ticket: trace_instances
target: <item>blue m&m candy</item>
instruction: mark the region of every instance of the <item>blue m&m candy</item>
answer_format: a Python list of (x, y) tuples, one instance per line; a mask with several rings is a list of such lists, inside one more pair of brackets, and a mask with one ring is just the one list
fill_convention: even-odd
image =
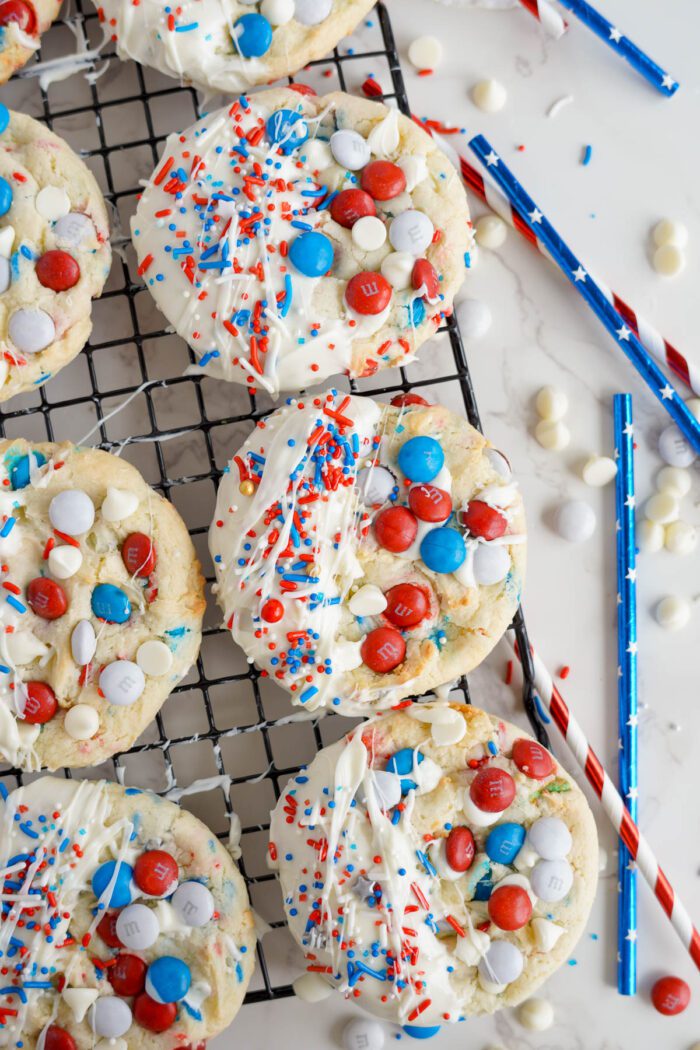
[(266, 129), (270, 140), (278, 145), (285, 154), (290, 154), (308, 139), (309, 131), (307, 123), (300, 114), (288, 109), (281, 109), (271, 114), (266, 123)]
[(308, 277), (319, 277), (328, 272), (333, 264), (334, 252), (332, 243), (326, 235), (316, 231), (302, 232), (291, 244), (289, 250), (289, 259), (299, 272)]
[(152, 999), (161, 1004), (178, 1002), (185, 998), (190, 988), (191, 982), (191, 973), (189, 967), (181, 960), (172, 956), (162, 956), (154, 961), (149, 967), (146, 976), (145, 989)]
[(466, 554), (466, 546), (462, 535), (454, 529), (447, 527), (433, 529), (427, 533), (422, 540), (420, 548), (420, 556), (427, 567), (434, 572), (444, 574), (451, 573), (457, 570), (465, 560)]
[(11, 186), (4, 178), (0, 177), (0, 216), (4, 215), (11, 209), (13, 198), (13, 192)]
[(479, 880), (476, 884), (473, 897), (474, 901), (487, 901), (491, 896), (493, 889), (493, 878), (490, 868)]
[(234, 24), (234, 42), (244, 57), (259, 57), (265, 54), (271, 46), (273, 33), (271, 24), (263, 15), (256, 13), (248, 13), (238, 18)]
[(430, 1039), (439, 1033), (441, 1029), (441, 1026), (425, 1026), (425, 1027), (410, 1025), (403, 1025), (403, 1031), (412, 1038), (422, 1040)]
[(485, 850), (491, 860), (504, 865), (511, 865), (524, 844), (526, 832), (522, 825), (512, 822), (507, 822), (493, 828), (486, 839)]
[(422, 483), (431, 481), (442, 469), (444, 462), (444, 454), (439, 442), (429, 437), (419, 436), (410, 439), (403, 445), (398, 454), (398, 463), (403, 474), (413, 482)]
[(386, 771), (401, 775), (401, 790), (404, 795), (410, 790), (415, 790), (417, 786), (416, 782), (408, 775), (413, 773), (414, 767), (414, 762), (419, 765), (424, 759), (424, 755), (419, 751), (409, 748), (405, 748), (396, 752), (387, 762)]
[(30, 482), (31, 469), (36, 469), (46, 463), (46, 458), (41, 452), (30, 452), (30, 453), (19, 457), (14, 463), (10, 470), (10, 482), (13, 490), (21, 489), (27, 486)]
[(9, 124), (10, 118), (10, 113), (8, 107), (2, 103), (0, 103), (0, 135), (5, 131)]
[(97, 868), (92, 877), (92, 889), (95, 897), (99, 899), (110, 884), (118, 864), (117, 876), (108, 899), (103, 900), (102, 904), (106, 907), (120, 908), (130, 904), (132, 897), (131, 889), (133, 874), (133, 868), (128, 863), (112, 860), (104, 863)]
[(93, 590), (91, 598), (92, 613), (98, 618), (108, 623), (122, 624), (128, 621), (131, 615), (131, 604), (125, 592), (113, 584), (99, 584)]

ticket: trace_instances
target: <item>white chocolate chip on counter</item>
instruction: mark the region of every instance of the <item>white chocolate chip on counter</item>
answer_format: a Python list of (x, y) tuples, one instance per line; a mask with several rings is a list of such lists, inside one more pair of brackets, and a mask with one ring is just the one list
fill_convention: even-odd
[(658, 449), (662, 459), (670, 466), (682, 468), (686, 468), (692, 465), (696, 458), (696, 454), (675, 424), (670, 424), (661, 432), (658, 442)]
[(678, 519), (680, 512), (680, 508), (679, 501), (672, 495), (668, 492), (659, 492), (653, 496), (646, 502), (644, 514), (649, 521), (664, 525), (668, 524)]
[(291, 984), (295, 995), (302, 1001), (310, 1003), (320, 1002), (332, 994), (333, 990), (333, 986), (323, 979), (319, 974), (313, 973), (304, 973)]
[(474, 228), (477, 244), (482, 247), (494, 250), (502, 246), (505, 242), (507, 236), (508, 228), (504, 221), (500, 217), (496, 215), (489, 214), (481, 217), (476, 223)]
[(681, 222), (667, 218), (662, 220), (657, 223), (652, 232), (653, 240), (656, 246), (661, 247), (671, 244), (681, 249), (686, 247), (689, 237), (687, 228)]
[(461, 333), (464, 339), (471, 339), (475, 340), (483, 337), (491, 327), (492, 321), (492, 314), (487, 304), (479, 300), (469, 298), (459, 302), (456, 307), (456, 314)]
[(658, 624), (665, 629), (674, 631), (679, 630), (686, 626), (690, 618), (691, 612), (690, 604), (686, 599), (675, 596), (667, 596), (659, 601), (654, 612), (655, 618)]
[(596, 515), (592, 508), (582, 500), (570, 500), (557, 507), (554, 516), (554, 523), (556, 530), (563, 539), (573, 543), (579, 543), (588, 540), (594, 533), (596, 526)]
[(523, 1027), (531, 1031), (545, 1031), (551, 1027), (554, 1021), (554, 1009), (549, 1001), (538, 997), (534, 997), (522, 1003), (518, 1010), (518, 1020)]
[(503, 109), (507, 100), (507, 91), (503, 84), (494, 79), (486, 79), (476, 83), (473, 87), (471, 93), (472, 99), (475, 105), (484, 112), (491, 113), (496, 113)]
[(429, 69), (434, 70), (440, 65), (443, 55), (443, 47), (441, 41), (433, 36), (426, 35), (413, 40), (408, 49), (408, 59), (415, 68), (419, 70)]
[(567, 394), (559, 388), (548, 385), (541, 388), (538, 392), (535, 399), (535, 408), (541, 419), (553, 422), (563, 419), (568, 410), (569, 403)]
[(535, 437), (539, 444), (544, 448), (555, 451), (561, 451), (568, 447), (570, 440), (570, 432), (567, 426), (561, 421), (553, 421), (542, 419), (537, 424), (535, 428)]
[(344, 1050), (381, 1050), (385, 1042), (385, 1036), (383, 1028), (377, 1021), (367, 1018), (358, 1018), (350, 1021), (344, 1026), (341, 1039)]
[(679, 499), (683, 498), (690, 491), (691, 485), (691, 477), (687, 470), (670, 466), (666, 466), (660, 471), (657, 480), (657, 489), (662, 492), (667, 492)]
[(686, 261), (683, 251), (675, 245), (671, 244), (666, 244), (655, 249), (653, 256), (653, 266), (656, 272), (663, 276), (671, 277), (676, 276), (684, 270)]
[(668, 525), (665, 530), (665, 546), (667, 550), (673, 554), (680, 555), (686, 555), (692, 553), (695, 549), (697, 545), (697, 531), (694, 526), (682, 520), (678, 520)]
[(640, 551), (646, 553), (655, 553), (659, 551), (663, 548), (665, 540), (665, 530), (663, 525), (646, 519), (643, 519), (636, 524), (636, 537), (637, 545)]
[(582, 478), (585, 483), (592, 487), (603, 487), (613, 480), (617, 473), (617, 467), (616, 463), (612, 458), (603, 456), (593, 455), (587, 459), (582, 469)]

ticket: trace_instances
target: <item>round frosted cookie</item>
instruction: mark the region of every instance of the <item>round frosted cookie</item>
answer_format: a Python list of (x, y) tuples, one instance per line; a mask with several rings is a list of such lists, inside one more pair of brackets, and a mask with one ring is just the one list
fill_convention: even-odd
[(343, 37), (351, 32), (373, 5), (373, 0), (229, 0), (224, 5), (218, 0), (185, 0), (174, 9), (155, 0), (142, 0), (137, 4), (125, 4), (120, 0), (95, 1), (106, 38), (115, 41), (119, 57), (133, 59), (203, 90), (235, 93), (294, 74), (312, 61), (325, 57)]
[(169, 136), (159, 165), (143, 193), (131, 226), (140, 272), (162, 312), (199, 357), (198, 369), (216, 377), (262, 387), (274, 394), (303, 387), (344, 371), (355, 377), (407, 362), (438, 327), (465, 275), (464, 256), (469, 237), (467, 200), (459, 176), (431, 138), (412, 121), (383, 105), (338, 93), (321, 98), (279, 88), (236, 100), (231, 107), (208, 115), (181, 135)]
[(18, 69), (22, 68), (40, 46), (40, 37), (48, 29), (59, 13), (62, 0), (0, 0), (0, 84), (5, 83)]
[(425, 1028), (514, 1005), (528, 997), (569, 956), (587, 920), (596, 889), (598, 857), (595, 823), (582, 792), (549, 752), (514, 726), (473, 707), (446, 704), (413, 704), (404, 710), (363, 723), (347, 737), (320, 752), (283, 791), (271, 822), (270, 862), (280, 880), (290, 931), (305, 952), (310, 968), (368, 1010), (389, 1021)]
[[(0, 867), (5, 877), (0, 943), (4, 956), (12, 959), (12, 970), (0, 992), (3, 1045), (52, 1050), (166, 1050), (199, 1046), (228, 1026), (239, 1009), (254, 966), (255, 932), (244, 881), (229, 854), (209, 829), (191, 814), (151, 793), (104, 782), (74, 781), (45, 777), (0, 798)], [(24, 897), (13, 895), (19, 885), (32, 902), (29, 912)]]
[(100, 295), (110, 269), (111, 257), (107, 216), (103, 197), (91, 172), (62, 139), (28, 116), (0, 107), (0, 401), (41, 385), (79, 353), (91, 333), (91, 299)]
[(193, 663), (199, 650), (204, 604), (203, 579), (187, 529), (172, 505), (152, 490), (132, 465), (106, 452), (64, 444), (31, 444), (20, 439), (0, 442), (0, 554), (3, 598), (0, 604), (0, 754), (14, 765), (29, 769), (95, 765), (116, 752), (131, 746)]
[(234, 639), (268, 676), (292, 693), (293, 702), (312, 710), (328, 707), (349, 715), (384, 709), (466, 674), (484, 658), (508, 626), (519, 602), (525, 559), (524, 520), (520, 496), (506, 460), (468, 422), (442, 407), (412, 404), (396, 407), (333, 391), (283, 408), (261, 422), (224, 471), (209, 539), (217, 576), (216, 595)]

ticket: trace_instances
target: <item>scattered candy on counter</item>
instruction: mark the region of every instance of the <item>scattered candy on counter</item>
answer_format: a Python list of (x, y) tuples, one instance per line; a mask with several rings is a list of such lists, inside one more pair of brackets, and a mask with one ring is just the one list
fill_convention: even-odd
[(669, 219), (664, 219), (657, 223), (652, 232), (652, 237), (655, 248), (653, 255), (653, 266), (656, 271), (665, 276), (674, 276), (680, 273), (684, 269), (686, 262), (684, 250), (688, 242), (688, 230), (682, 223)]
[(682, 1013), (690, 1003), (691, 997), (690, 988), (686, 982), (679, 977), (671, 976), (665, 976), (656, 981), (651, 990), (651, 998), (654, 1008), (660, 1013), (667, 1016), (672, 1016)]
[(527, 1000), (520, 1005), (517, 1015), (520, 1024), (528, 1030), (540, 1032), (548, 1030), (554, 1024), (554, 1011), (551, 1003), (547, 1000), (536, 997)]
[(502, 246), (506, 241), (508, 230), (506, 223), (498, 216), (494, 214), (487, 214), (478, 219), (474, 227), (474, 231), (477, 244), (481, 247), (494, 250)]
[(554, 525), (556, 530), (562, 538), (572, 543), (579, 543), (584, 542), (592, 536), (596, 527), (596, 515), (591, 506), (584, 501), (572, 499), (564, 502), (555, 509), (554, 516)]
[(408, 49), (408, 59), (415, 68), (422, 72), (432, 72), (441, 64), (443, 56), (443, 46), (439, 39), (433, 36), (421, 36), (412, 41)]
[(455, 312), (462, 336), (466, 340), (477, 340), (483, 338), (491, 327), (492, 321), (491, 311), (487, 304), (479, 300), (468, 298), (460, 301), (455, 308)]
[(678, 454), (686, 444), (674, 425), (663, 430), (659, 443), (659, 451), (666, 462), (672, 461), (672, 465), (662, 468), (656, 480), (657, 492), (649, 498), (644, 507), (644, 517), (638, 523), (638, 545), (640, 550), (646, 553), (657, 552), (664, 548), (674, 555), (686, 556), (697, 548), (698, 534), (696, 527), (681, 519), (681, 501), (691, 490), (691, 476), (686, 468), (694, 463), (695, 455), (691, 451), (691, 458)]
[(617, 465), (614, 459), (605, 456), (595, 455), (591, 455), (585, 462), (582, 467), (582, 478), (585, 483), (591, 487), (602, 487), (608, 484), (615, 478), (617, 471)]
[(507, 92), (505, 86), (495, 79), (487, 79), (478, 82), (472, 87), (471, 96), (474, 104), (483, 111), (489, 113), (495, 113), (500, 111), (505, 107), (507, 100)]
[(689, 622), (691, 615), (691, 605), (686, 599), (676, 596), (667, 596), (659, 601), (654, 610), (655, 619), (660, 626), (671, 631), (681, 630)]
[(535, 437), (539, 444), (544, 448), (555, 451), (561, 451), (568, 447), (570, 440), (570, 431), (563, 421), (568, 411), (569, 404), (567, 394), (559, 388), (545, 385), (537, 394), (535, 400), (535, 407), (540, 418), (535, 428)]
[(382, 1050), (385, 1043), (384, 1031), (379, 1023), (369, 1019), (360, 1018), (349, 1021), (342, 1030), (341, 1040), (344, 1050)]

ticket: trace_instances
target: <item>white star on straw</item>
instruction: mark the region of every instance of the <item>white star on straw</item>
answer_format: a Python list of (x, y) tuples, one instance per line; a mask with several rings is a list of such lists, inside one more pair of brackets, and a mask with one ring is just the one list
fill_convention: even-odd
[(673, 398), (675, 392), (673, 388), (669, 383), (666, 386), (660, 389), (661, 398), (665, 400)]
[[(627, 646), (626, 652), (631, 655), (637, 655), (638, 651), (638, 643), (632, 641), (628, 647)], [(629, 722), (626, 724), (630, 724)]]
[(675, 86), (675, 82), (669, 74), (665, 74), (662, 81), (662, 86), (667, 89), (671, 89)]
[(627, 793), (625, 797), (631, 800), (636, 800), (638, 797), (638, 789), (635, 787), (631, 787)]
[(631, 494), (626, 497), (624, 505), (631, 509), (636, 507), (636, 497)]
[(529, 214), (530, 221), (534, 224), (540, 223), (543, 216), (543, 212), (542, 214), (536, 206)]
[(625, 426), (623, 430), (623, 434), (627, 436), (632, 436), (634, 433), (634, 427), (632, 423), (628, 422)]
[(637, 940), (637, 931), (632, 929), (628, 930), (628, 931), (625, 939), (634, 944)]
[(487, 155), (485, 159), (489, 167), (490, 166), (497, 166), (499, 162), (499, 158), (495, 151), (491, 149), (491, 152)]
[(574, 272), (573, 270), (573, 275), (577, 283), (580, 281), (585, 281), (587, 276), (586, 272), (583, 267), (579, 264), (578, 268)]
[(617, 43), (621, 41), (622, 37), (621, 31), (617, 28), (611, 26), (609, 39)]
[(631, 330), (624, 324), (620, 329), (616, 330), (616, 334), (621, 341), (628, 341), (631, 333)]
[(630, 568), (627, 573), (625, 578), (631, 582), (636, 582), (637, 576), (637, 569)]
[(626, 724), (632, 728), (634, 728), (638, 726), (639, 719), (637, 714), (631, 714)]
[(631, 872), (637, 872), (637, 864), (631, 857), (625, 869)]

